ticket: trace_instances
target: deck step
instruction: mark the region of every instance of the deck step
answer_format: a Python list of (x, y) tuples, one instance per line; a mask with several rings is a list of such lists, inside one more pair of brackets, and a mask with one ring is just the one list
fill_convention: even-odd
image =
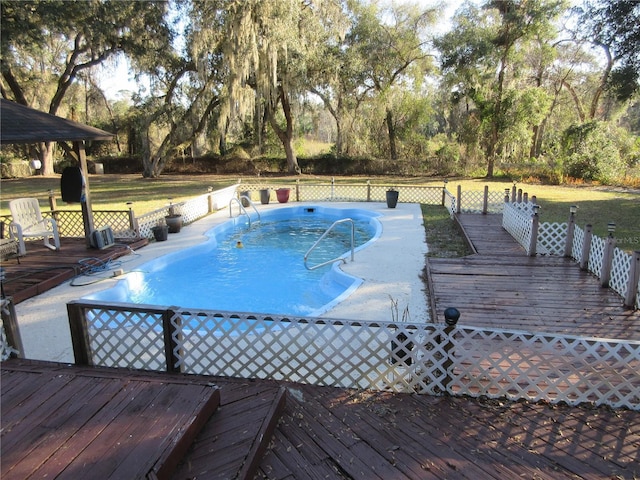
[(286, 401), (286, 390), (274, 382), (263, 381), (255, 382), (248, 380), (223, 380), (215, 379), (221, 390), (221, 406), (205, 425), (189, 450), (172, 478), (185, 480), (196, 478), (219, 479), (252, 479), (255, 475), (284, 409)]
[(285, 407), (286, 390), (276, 382), (233, 379), (194, 375), (181, 375), (110, 368), (88, 367), (21, 359), (11, 359), (1, 363), (1, 408), (2, 412), (0, 474), (3, 480), (28, 478), (161, 479), (213, 478), (242, 479), (254, 477)]

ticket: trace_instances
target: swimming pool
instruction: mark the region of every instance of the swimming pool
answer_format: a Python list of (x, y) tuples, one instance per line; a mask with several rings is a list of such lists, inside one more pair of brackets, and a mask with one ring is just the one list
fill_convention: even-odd
[[(254, 211), (249, 223), (245, 215), (234, 218), (206, 232), (209, 240), (200, 245), (166, 255), (145, 264), (127, 275), (112, 288), (89, 295), (85, 299), (213, 310), (222, 310), (307, 316), (316, 316), (326, 312), (353, 292), (363, 281), (341, 271), (336, 263), (310, 271), (304, 265), (304, 254), (336, 220), (350, 218), (354, 221), (356, 251), (364, 248), (379, 237), (382, 229), (377, 213), (356, 209), (304, 205), (262, 211), (259, 222)], [(317, 265), (339, 256), (350, 258), (350, 223), (337, 224), (309, 256), (309, 265)]]

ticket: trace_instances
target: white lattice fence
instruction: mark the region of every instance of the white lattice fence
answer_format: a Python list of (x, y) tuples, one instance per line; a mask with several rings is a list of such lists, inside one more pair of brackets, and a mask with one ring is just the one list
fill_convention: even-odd
[(591, 248), (589, 254), (588, 269), (593, 273), (599, 278), (601, 277), (603, 264), (604, 253), (606, 241), (601, 237), (593, 236), (591, 243)]
[(152, 228), (164, 221), (164, 217), (170, 213), (170, 208), (174, 208), (175, 212), (182, 215), (184, 224), (188, 224), (213, 212), (227, 207), (232, 198), (236, 197), (236, 191), (237, 185), (233, 185), (228, 187), (201, 195), (187, 201), (170, 205), (141, 215), (136, 219), (141, 238), (153, 238)]
[(532, 236), (532, 228), (531, 215), (528, 215), (529, 208), (523, 204), (506, 203), (504, 207), (503, 216), (503, 228), (522, 246), (527, 250), (529, 249), (531, 234)]
[(640, 409), (640, 342), (528, 333), (512, 331), (468, 328), (457, 328), (453, 341), (455, 346), (455, 359), (450, 388), (453, 393), (475, 396), (504, 397), (514, 400), (523, 399), (534, 401), (565, 402), (572, 405), (583, 403)]
[(445, 191), (445, 206), (449, 212), (450, 216), (453, 216), (457, 211), (457, 197), (450, 192), (449, 191)]
[(585, 239), (585, 233), (583, 229), (576, 226), (574, 230), (573, 244), (571, 251), (571, 256), (577, 263), (581, 262), (582, 258), (582, 251)]
[(619, 248), (615, 248), (613, 251), (613, 256), (610, 276), (609, 287), (622, 296), (626, 294), (630, 280), (629, 276), (632, 259), (632, 257)]
[[(576, 226), (573, 231), (573, 239), (569, 255), (579, 263), (583, 262), (583, 255), (588, 256), (585, 268), (602, 280), (605, 260), (605, 251), (607, 247), (607, 240), (590, 234), (590, 245), (585, 245), (587, 241), (587, 232)], [(538, 225), (536, 250), (536, 254), (564, 255), (569, 229), (569, 223), (557, 223), (542, 222)], [(515, 204), (506, 204), (503, 216), (503, 226), (519, 244), (529, 251), (529, 244), (533, 223), (527, 208), (522, 208)], [(611, 267), (609, 273), (609, 287), (617, 293), (625, 297), (632, 281), (631, 277), (633, 257), (619, 248), (613, 248), (611, 255)], [(635, 292), (635, 299), (625, 300), (627, 306), (637, 308), (640, 288)], [(583, 251), (585, 246), (589, 247), (587, 253)]]
[[(640, 342), (611, 340), (466, 327), (448, 327), (438, 324), (376, 322), (267, 315), (231, 312), (193, 311), (121, 304), (111, 306), (95, 302), (70, 302), (69, 307), (76, 358), (85, 358), (92, 364), (247, 378), (262, 378), (330, 386), (437, 394), (444, 392), (460, 395), (499, 397), (576, 404), (586, 402), (640, 410)], [(81, 346), (86, 337), (87, 346)]]
[(341, 202), (345, 201), (364, 202), (386, 202), (386, 191), (392, 188), (399, 191), (399, 201), (407, 203), (421, 203), (438, 205), (442, 204), (443, 187), (402, 185), (398, 186), (378, 185), (369, 183), (362, 184), (349, 184), (335, 183), (319, 184), (297, 183), (293, 185), (276, 185), (264, 184), (260, 185), (250, 184), (242, 184), (237, 187), (239, 192), (250, 192), (252, 200), (257, 197), (253, 193), (261, 190), (268, 189), (272, 192), (279, 188), (290, 188), (292, 192), (289, 201), (299, 201), (303, 202), (316, 201), (330, 201)]
[(537, 240), (537, 251), (539, 254), (558, 255), (563, 255), (567, 236), (568, 223), (546, 222), (541, 222), (539, 225)]
[[(483, 191), (462, 191), (460, 200), (461, 210), (466, 213), (483, 213), (485, 208), (485, 195)], [(486, 213), (500, 213), (503, 211), (504, 203), (504, 193), (497, 191), (489, 191), (487, 194), (487, 200)]]
[(164, 347), (165, 343), (163, 325), (164, 309), (147, 306), (141, 309), (111, 307), (107, 305), (86, 311), (88, 330), (92, 355), (94, 365), (157, 371), (167, 370), (167, 363)]

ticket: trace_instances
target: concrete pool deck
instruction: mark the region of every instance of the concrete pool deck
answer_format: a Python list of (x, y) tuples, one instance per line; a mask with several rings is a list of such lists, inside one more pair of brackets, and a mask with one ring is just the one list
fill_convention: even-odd
[[(290, 206), (311, 205), (320, 205), (333, 208), (358, 208), (382, 214), (378, 218), (382, 224), (382, 234), (375, 243), (355, 253), (355, 260), (341, 266), (343, 271), (364, 281), (349, 297), (320, 317), (327, 318), (373, 321), (392, 321), (391, 301), (397, 302), (400, 314), (407, 308), (412, 322), (429, 322), (428, 303), (421, 276), (427, 249), (421, 211), (419, 204), (399, 203), (395, 209), (389, 209), (382, 203), (300, 202), (302, 203), (257, 205), (259, 211)], [(105, 271), (103, 275), (83, 276), (15, 305), (26, 358), (69, 363), (74, 363), (66, 306), (68, 302), (111, 287), (120, 279), (111, 277), (113, 271)], [(170, 234), (167, 242), (154, 242), (130, 255), (117, 260), (112, 269), (122, 268), (125, 273), (138, 268), (144, 263), (171, 252), (196, 245), (206, 240), (204, 233), (211, 228), (228, 220), (229, 213), (227, 208), (182, 228), (179, 234)]]

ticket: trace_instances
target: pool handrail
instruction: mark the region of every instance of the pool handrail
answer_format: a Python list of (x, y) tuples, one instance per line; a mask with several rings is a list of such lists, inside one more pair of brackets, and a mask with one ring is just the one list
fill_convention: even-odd
[(248, 196), (242, 195), (238, 198), (234, 197), (230, 199), (229, 206), (229, 214), (230, 218), (233, 218), (232, 211), (232, 204), (234, 201), (239, 204), (240, 213), (244, 213), (248, 217), (249, 226), (251, 226), (251, 219), (249, 214), (241, 202), (241, 199), (245, 199), (254, 210), (258, 217), (258, 221), (262, 220), (261, 219), (260, 214), (255, 205)]
[(339, 224), (349, 222), (351, 225), (351, 233), (350, 237), (351, 247), (351, 261), (354, 261), (355, 226), (354, 221), (350, 218), (344, 218), (334, 222), (308, 250), (304, 256), (304, 265), (309, 270), (313, 270), (337, 261), (341, 261), (346, 264), (348, 262), (341, 256), (340, 256), (317, 265), (311, 267), (306, 263), (310, 254), (328, 234), (331, 231)]

